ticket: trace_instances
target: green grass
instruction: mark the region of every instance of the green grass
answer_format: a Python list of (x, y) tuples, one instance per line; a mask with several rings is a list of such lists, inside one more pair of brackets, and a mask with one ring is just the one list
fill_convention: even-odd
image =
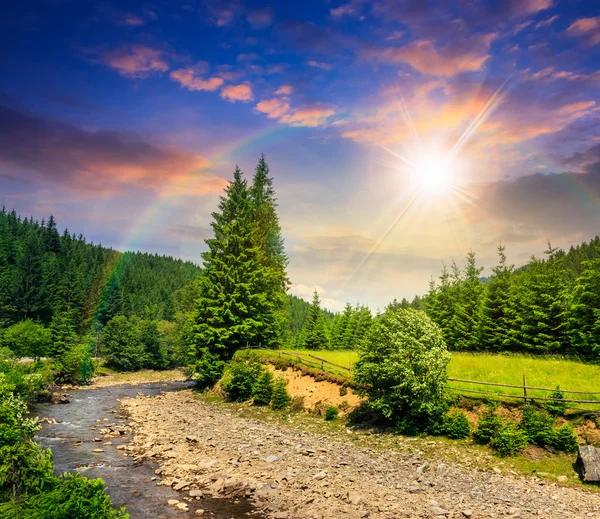
[[(564, 390), (600, 392), (600, 365), (588, 364), (581, 362), (559, 358), (543, 358), (520, 355), (501, 355), (464, 353), (454, 352), (448, 368), (448, 374), (450, 378), (517, 385), (523, 385), (523, 374), (526, 374), (528, 386), (547, 388), (554, 388), (558, 385)], [(302, 355), (311, 354), (337, 364), (351, 368), (358, 358), (358, 352), (352, 351), (298, 351)], [(523, 395), (523, 389), (479, 385), (460, 382), (451, 382), (450, 387), (487, 391), (498, 394)], [(600, 394), (565, 394), (565, 399), (596, 400), (600, 403)], [(528, 396), (550, 397), (549, 392), (528, 389)], [(338, 370), (324, 363), (323, 370), (343, 374), (343, 370)], [(571, 404), (571, 406), (598, 409), (597, 404)], [(260, 354), (267, 357), (280, 355), (278, 351), (261, 351)], [(321, 364), (318, 360), (312, 359), (313, 367), (319, 368)], [(477, 398), (478, 393), (466, 393), (464, 394)]]

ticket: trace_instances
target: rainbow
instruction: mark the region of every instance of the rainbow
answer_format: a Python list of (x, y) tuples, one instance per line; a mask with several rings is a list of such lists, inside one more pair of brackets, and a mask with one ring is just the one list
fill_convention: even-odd
[[(232, 165), (232, 160), (237, 154), (256, 150), (258, 146), (278, 139), (285, 135), (297, 130), (296, 127), (273, 124), (266, 128), (227, 144), (210, 154), (208, 158), (208, 165), (204, 168), (192, 170), (176, 179), (164, 188), (162, 192), (156, 195), (153, 201), (145, 208), (120, 244), (117, 249), (124, 252), (129, 251), (139, 250), (139, 244), (149, 236), (159, 217), (164, 215), (184, 193), (192, 193), (197, 186), (201, 183), (207, 171), (216, 167), (222, 168)], [(128, 256), (123, 254), (113, 269), (108, 279), (92, 314), (92, 323), (96, 322), (100, 310), (106, 303), (111, 293), (111, 289), (122, 275)]]

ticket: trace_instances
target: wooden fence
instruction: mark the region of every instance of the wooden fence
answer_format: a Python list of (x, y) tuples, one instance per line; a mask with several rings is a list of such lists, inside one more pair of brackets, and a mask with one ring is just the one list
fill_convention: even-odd
[[(558, 399), (549, 397), (543, 397), (531, 395), (528, 391), (536, 391), (555, 392), (556, 388), (546, 388), (527, 385), (526, 375), (523, 374), (523, 385), (517, 385), (453, 378), (448, 378), (449, 382), (468, 384), (472, 384), (493, 387), (498, 387), (515, 388), (521, 390), (522, 394), (499, 393), (492, 391), (487, 391), (454, 386), (450, 386), (449, 389), (460, 393), (468, 393), (499, 398), (523, 400), (525, 402), (530, 401), (563, 402), (571, 404), (591, 404), (600, 405), (600, 398), (596, 400), (590, 400), (567, 398)], [(281, 358), (283, 356), (295, 359), (297, 363), (305, 365), (309, 367), (331, 372), (344, 377), (351, 378), (353, 373), (352, 369), (332, 362), (325, 359), (308, 353), (291, 350), (279, 350), (275, 353)], [(567, 395), (571, 394), (600, 395), (600, 391), (594, 392), (571, 390), (560, 388), (561, 393)]]

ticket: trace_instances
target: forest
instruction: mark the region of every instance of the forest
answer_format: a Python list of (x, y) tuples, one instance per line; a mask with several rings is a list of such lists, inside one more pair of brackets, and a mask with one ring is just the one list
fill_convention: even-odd
[(467, 255), (465, 268), (461, 269), (453, 262), (449, 269), (444, 265), (437, 281), (432, 279), (429, 292), (423, 297), (422, 304), (429, 317), (440, 326), (449, 349), (470, 351), (513, 352), (536, 354), (569, 354), (592, 360), (600, 360), (600, 238), (596, 237), (589, 242), (571, 247), (568, 252), (548, 246), (543, 258), (532, 257), (526, 265), (517, 268), (507, 263), (505, 246), (498, 246), (498, 262), (489, 278), (481, 279), (482, 268), (477, 266), (475, 253), (471, 251)]

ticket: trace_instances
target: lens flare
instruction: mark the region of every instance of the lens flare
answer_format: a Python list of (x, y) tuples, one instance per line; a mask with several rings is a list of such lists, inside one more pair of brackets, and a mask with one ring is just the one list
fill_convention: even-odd
[(419, 156), (414, 165), (412, 173), (417, 189), (424, 194), (439, 195), (447, 193), (452, 189), (455, 178), (455, 170), (451, 160), (447, 156), (434, 153), (424, 153)]

